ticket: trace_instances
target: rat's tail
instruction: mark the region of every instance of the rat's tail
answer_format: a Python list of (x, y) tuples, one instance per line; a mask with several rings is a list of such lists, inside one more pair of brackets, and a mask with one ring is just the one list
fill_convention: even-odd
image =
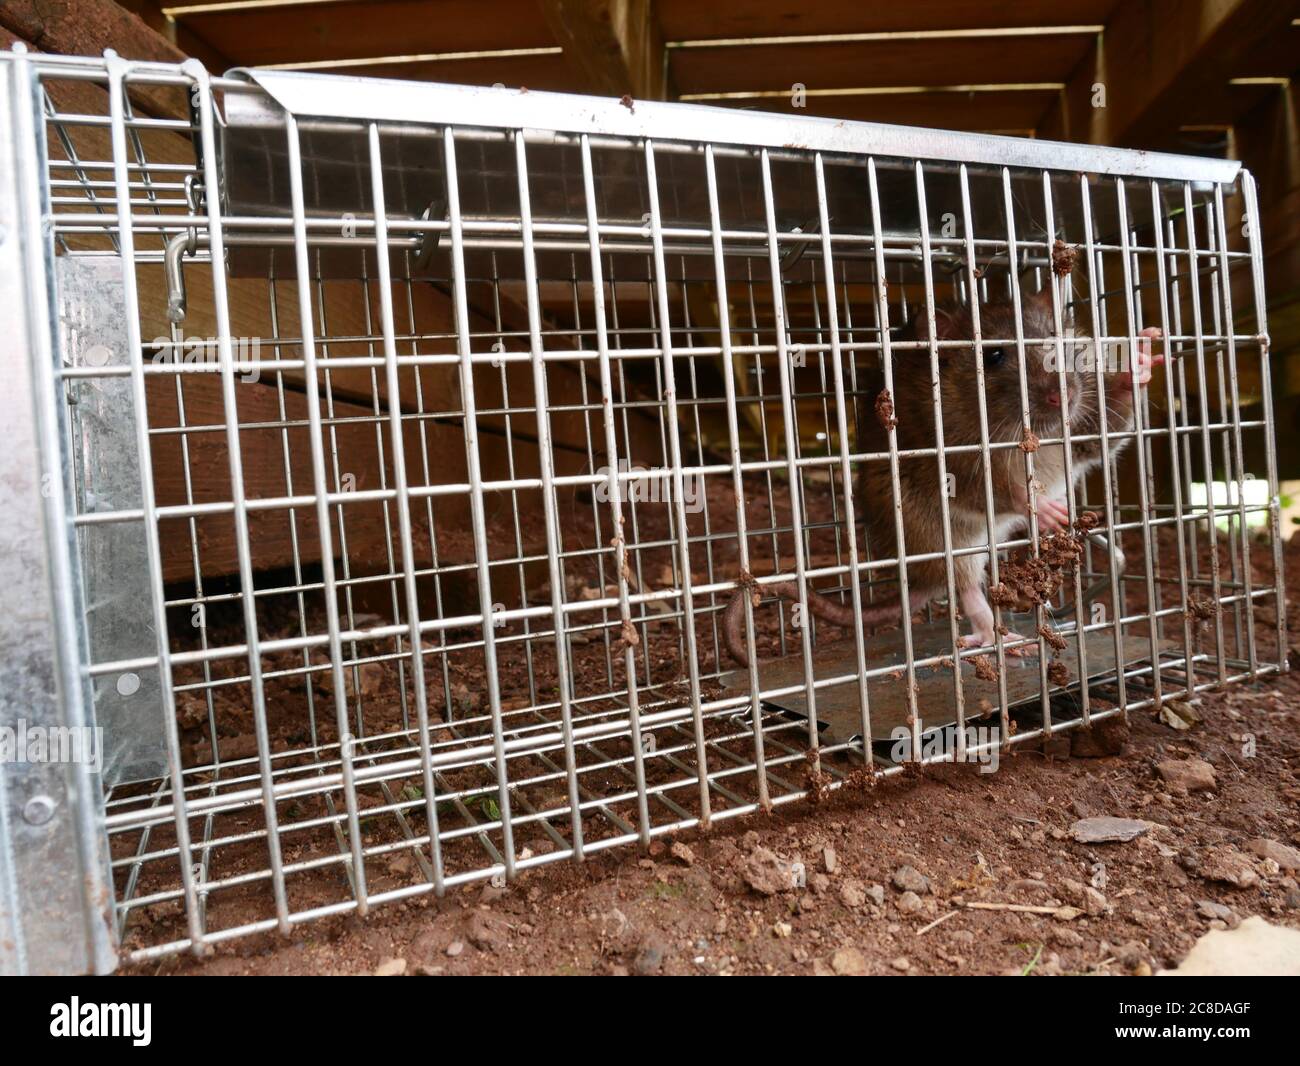
[[(744, 633), (744, 598), (752, 595), (754, 604), (758, 603), (760, 592), (752, 577), (745, 573), (724, 613), (723, 636), (726, 647), (733, 659), (743, 667), (749, 666)], [(809, 589), (807, 604), (808, 611), (818, 618), (838, 627), (851, 627), (855, 622), (852, 604), (844, 604)], [(897, 622), (901, 617), (900, 598), (896, 595), (862, 606), (862, 621), (865, 628), (888, 622)], [(796, 581), (788, 581), (762, 587), (764, 591), (796, 603), (800, 602)]]

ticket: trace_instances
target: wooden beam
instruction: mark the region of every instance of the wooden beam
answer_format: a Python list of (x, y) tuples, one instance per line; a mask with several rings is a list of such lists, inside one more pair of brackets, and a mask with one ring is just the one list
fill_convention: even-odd
[(210, 72), (220, 74), (238, 65), (187, 25), (178, 24), (176, 20), (163, 12), (164, 0), (115, 0), (119, 5), (138, 17), (152, 30), (189, 56), (200, 60)]
[(0, 24), (41, 51), (59, 54), (98, 56), (109, 46), (126, 59), (179, 63), (187, 57), (177, 47), (149, 27), (138, 17), (110, 0), (6, 0), (0, 7)]
[(571, 65), (583, 75), (591, 92), (604, 95), (629, 95), (634, 99), (662, 100), (669, 98), (664, 42), (654, 10), (654, 0), (541, 0), (544, 15)]
[(1135, 0), (1119, 6), (1088, 56), (1071, 75), (1067, 89), (1044, 116), (1039, 128), (1044, 137), (1090, 143), (1154, 148), (1167, 144), (1186, 121), (1190, 104), (1206, 93), (1223, 93), (1234, 70), (1275, 34), (1290, 32), (1291, 6), (1266, 0)]

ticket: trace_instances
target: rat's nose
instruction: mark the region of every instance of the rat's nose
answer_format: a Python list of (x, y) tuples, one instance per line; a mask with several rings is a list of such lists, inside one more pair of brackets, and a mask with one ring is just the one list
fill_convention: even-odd
[(1059, 392), (1050, 392), (1047, 396), (1047, 400), (1048, 404), (1055, 407), (1059, 407), (1061, 402)]

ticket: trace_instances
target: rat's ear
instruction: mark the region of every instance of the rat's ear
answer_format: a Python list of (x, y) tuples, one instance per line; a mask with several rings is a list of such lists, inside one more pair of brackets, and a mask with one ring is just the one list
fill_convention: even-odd
[(969, 327), (967, 323), (969, 317), (964, 307), (936, 307), (935, 314), (936, 339), (943, 340), (953, 340), (966, 338), (970, 336)]
[(1040, 310), (1047, 315), (1051, 316), (1053, 307), (1052, 290), (1053, 282), (1049, 280), (1042, 290), (1029, 296), (1025, 302), (1032, 309)]

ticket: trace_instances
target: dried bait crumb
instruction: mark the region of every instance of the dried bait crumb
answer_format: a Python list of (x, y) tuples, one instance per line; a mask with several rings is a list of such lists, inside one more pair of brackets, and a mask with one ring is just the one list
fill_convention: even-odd
[(1005, 582), (999, 582), (988, 589), (988, 599), (992, 605), (1005, 608), (1014, 608), (1020, 605), (1020, 598), (1015, 592), (1011, 590)]
[(1025, 427), (1023, 432), (1023, 436), (1019, 446), (1023, 452), (1028, 453), (1038, 452), (1040, 446), (1040, 442), (1039, 438), (1031, 428)]
[(625, 94), (620, 98), (620, 103), (632, 113), (635, 113), (634, 101), (630, 94)]
[(1210, 620), (1219, 613), (1219, 604), (1214, 600), (1193, 595), (1188, 599), (1187, 616), (1201, 622)]
[(1078, 248), (1069, 244), (1058, 238), (1054, 243), (1052, 251), (1052, 265), (1054, 274), (1058, 277), (1066, 277), (1072, 273), (1079, 254)]
[(805, 751), (805, 758), (807, 765), (805, 773), (805, 780), (807, 788), (807, 801), (813, 805), (820, 805), (830, 794), (831, 775), (816, 769), (820, 751), (814, 748), (810, 748)]
[(999, 676), (997, 668), (993, 660), (987, 655), (979, 655), (971, 658), (970, 660), (974, 667), (976, 677), (982, 680), (990, 682), (996, 682)]
[(938, 666), (943, 669), (952, 670), (956, 667), (952, 656), (945, 656), (939, 660)]
[(889, 390), (885, 389), (879, 393), (875, 403), (875, 409), (878, 421), (886, 431), (894, 429), (897, 425), (895, 410), (893, 399)]
[(1089, 510), (1081, 513), (1077, 516), (1075, 523), (1075, 528), (1081, 532), (1088, 532), (1095, 528), (1100, 522), (1100, 518), (1097, 513)]
[(1058, 632), (1045, 623), (1038, 627), (1037, 632), (1055, 652), (1059, 652), (1065, 649), (1067, 642), (1065, 638)]
[(737, 587), (741, 589), (748, 589), (752, 605), (757, 608), (760, 605), (762, 597), (761, 590), (754, 576), (747, 570), (742, 569), (737, 580)]
[(622, 640), (630, 647), (638, 647), (640, 643), (640, 639), (631, 621), (624, 621), (622, 628)]
[(1047, 669), (1047, 675), (1050, 682), (1054, 685), (1064, 687), (1070, 683), (1070, 673), (1064, 662), (1057, 660), (1053, 660), (1049, 665)]

